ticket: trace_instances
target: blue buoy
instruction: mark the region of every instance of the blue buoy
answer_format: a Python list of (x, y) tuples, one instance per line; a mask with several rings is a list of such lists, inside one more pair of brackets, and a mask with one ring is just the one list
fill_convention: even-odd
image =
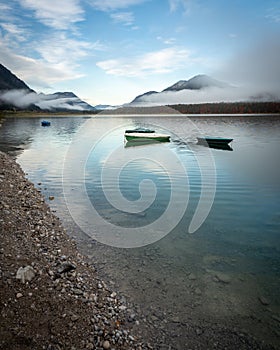
[(43, 120), (41, 123), (41, 126), (50, 126), (51, 125), (50, 121)]

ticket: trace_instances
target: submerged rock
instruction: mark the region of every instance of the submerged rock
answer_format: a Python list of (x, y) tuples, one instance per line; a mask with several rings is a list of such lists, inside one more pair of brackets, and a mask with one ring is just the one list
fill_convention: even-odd
[(188, 280), (196, 280), (197, 278), (197, 276), (193, 273), (191, 273), (188, 278), (190, 279)]
[(215, 275), (215, 276), (219, 282), (226, 283), (224, 284), (229, 284), (231, 282), (231, 278), (227, 275), (223, 273), (217, 272)]
[(263, 296), (259, 296), (259, 298), (258, 298), (262, 305), (266, 306), (270, 304), (269, 300)]

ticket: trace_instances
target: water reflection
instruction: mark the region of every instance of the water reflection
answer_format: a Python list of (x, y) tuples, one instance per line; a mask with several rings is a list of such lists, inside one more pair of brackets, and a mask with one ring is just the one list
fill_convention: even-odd
[(233, 149), (230, 145), (226, 144), (209, 144), (206, 142), (199, 142), (196, 144), (202, 145), (202, 146), (214, 149), (229, 151), (233, 151)]
[(125, 142), (124, 146), (125, 148), (134, 147), (142, 146), (151, 145), (161, 144), (162, 143), (155, 140), (145, 140), (139, 141), (139, 140), (137, 141), (129, 141)]

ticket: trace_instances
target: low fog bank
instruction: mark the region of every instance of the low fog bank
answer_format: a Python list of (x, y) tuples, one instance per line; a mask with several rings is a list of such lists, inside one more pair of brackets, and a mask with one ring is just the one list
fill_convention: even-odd
[(81, 111), (88, 110), (81, 100), (77, 97), (62, 97), (58, 95), (54, 94), (50, 95), (40, 94), (35, 93), (28, 90), (19, 90), (11, 90), (4, 92), (0, 93), (0, 104), (12, 105), (18, 108), (23, 109), (28, 109), (31, 105), (36, 106), (43, 110), (55, 110), (59, 109), (72, 110), (77, 110)]
[(229, 102), (238, 102), (257, 101), (261, 102), (274, 101), (280, 101), (280, 90), (273, 89), (267, 90), (264, 92), (262, 88), (254, 87), (232, 87), (224, 88), (210, 87), (199, 90), (184, 90), (173, 92), (174, 91), (167, 92), (163, 92), (146, 96), (143, 96), (139, 102), (131, 103), (130, 106), (138, 106), (149, 105), (151, 106), (173, 104), (195, 104), (206, 103)]
[(219, 79), (224, 79), (238, 85), (254, 89), (256, 87), (260, 88), (264, 92), (269, 91), (267, 92), (278, 94), (279, 99), (280, 83), (280, 48), (279, 33), (276, 35), (264, 36), (257, 41), (253, 46), (244, 49), (238, 52), (222, 66), (218, 67), (217, 71), (212, 73)]

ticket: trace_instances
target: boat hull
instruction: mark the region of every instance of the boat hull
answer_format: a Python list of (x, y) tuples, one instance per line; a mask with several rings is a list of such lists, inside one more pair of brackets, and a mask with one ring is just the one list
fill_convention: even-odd
[(41, 126), (49, 126), (52, 124), (48, 121), (44, 120), (41, 122)]
[(159, 142), (169, 142), (170, 140), (170, 136), (168, 135), (161, 135), (153, 133), (149, 134), (148, 133), (144, 133), (140, 135), (138, 135), (131, 133), (125, 134), (126, 141), (131, 141), (138, 142), (136, 141), (143, 142), (147, 141), (152, 142), (150, 141)]
[(203, 144), (207, 143), (210, 146), (220, 146), (229, 145), (229, 143), (233, 141), (233, 139), (227, 138), (223, 138), (205, 137), (197, 137), (198, 143)]

